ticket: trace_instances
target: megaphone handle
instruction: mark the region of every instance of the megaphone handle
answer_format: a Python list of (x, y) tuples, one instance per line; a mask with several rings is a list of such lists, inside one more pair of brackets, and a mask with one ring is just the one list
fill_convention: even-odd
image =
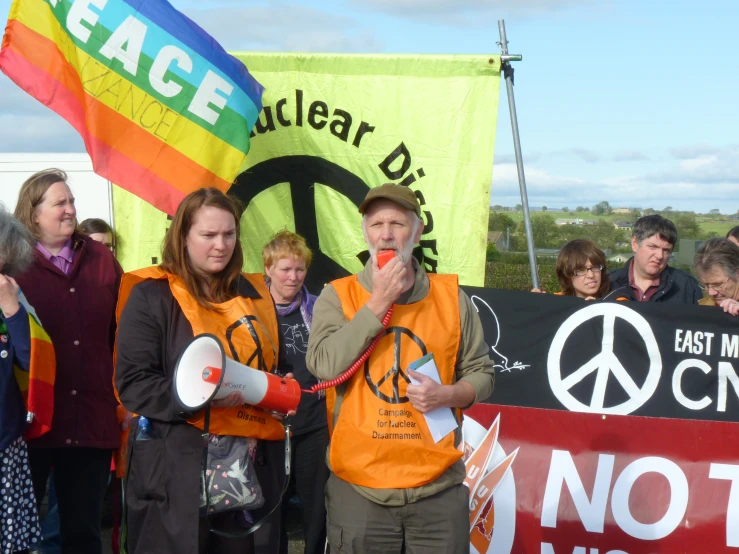
[[(316, 384), (309, 389), (301, 391), (307, 393), (316, 393), (326, 389), (335, 387), (345, 382), (353, 376), (367, 359), (375, 348), (381, 337), (381, 334), (378, 334), (362, 355), (345, 371), (335, 379)], [(386, 329), (392, 316), (393, 309), (392, 305), (382, 320), (382, 326)]]

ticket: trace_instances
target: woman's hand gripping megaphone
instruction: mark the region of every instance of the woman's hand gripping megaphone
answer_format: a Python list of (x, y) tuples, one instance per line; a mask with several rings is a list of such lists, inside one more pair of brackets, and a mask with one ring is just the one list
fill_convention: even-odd
[(236, 407), (245, 404), (245, 401), (241, 393), (237, 391), (234, 391), (224, 398), (217, 400), (213, 400), (211, 403), (211, 407), (216, 408), (225, 408)]
[[(291, 417), (297, 414), (297, 409), (289, 410), (287, 414), (282, 413), (274, 411), (268, 411), (269, 414), (274, 418), (279, 421), (283, 421), (285, 417)], [(284, 379), (294, 379), (294, 374), (291, 372), (284, 375)]]
[[(224, 398), (212, 401), (211, 407), (216, 408), (227, 408), (240, 406), (245, 404), (246, 402), (241, 392), (235, 391)], [(291, 410), (286, 414), (270, 410), (266, 410), (272, 417), (282, 422), (286, 415), (290, 417), (296, 415), (297, 410)], [(284, 379), (294, 379), (293, 373), (288, 373), (283, 376)]]

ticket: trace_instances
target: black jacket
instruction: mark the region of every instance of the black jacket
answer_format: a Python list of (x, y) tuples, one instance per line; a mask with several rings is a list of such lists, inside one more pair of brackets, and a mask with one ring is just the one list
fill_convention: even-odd
[[(650, 298), (650, 302), (660, 302), (686, 304), (697, 304), (702, 297), (702, 293), (699, 287), (696, 278), (682, 270), (667, 266), (661, 274), (658, 291)], [(633, 262), (633, 256), (624, 267), (611, 272), (609, 276), (612, 290), (619, 289), (619, 293), (633, 301), (637, 300), (629, 283), (629, 276), (630, 266)]]
[[(138, 418), (133, 419), (127, 447), (129, 466), (125, 484), (127, 537), (128, 554), (170, 553), (183, 554), (197, 554), (200, 521), (199, 508), (199, 481), (202, 453), (201, 430), (185, 421), (194, 414), (184, 412), (175, 399), (172, 386), (172, 379), (177, 360), (194, 336), (192, 328), (172, 294), (167, 280), (148, 280), (134, 286), (121, 315), (117, 340), (116, 384), (122, 403), (130, 412), (149, 417), (154, 438), (150, 440), (134, 440), (138, 429)], [(282, 453), (282, 441), (273, 449), (260, 440), (255, 469), (266, 499), (264, 508), (254, 511), (253, 516), (257, 519), (278, 501), (280, 488), (274, 482), (285, 461), (273, 460), (267, 449)], [(239, 293), (245, 296), (259, 293), (243, 278), (239, 283)]]

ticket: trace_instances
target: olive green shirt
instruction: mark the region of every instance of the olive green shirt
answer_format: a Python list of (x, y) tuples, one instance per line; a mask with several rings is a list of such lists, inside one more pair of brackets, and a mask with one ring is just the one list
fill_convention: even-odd
[[(383, 325), (367, 306), (363, 306), (350, 322), (346, 318), (336, 290), (329, 284), (324, 289), (315, 303), (306, 358), (309, 371), (319, 379), (328, 380), (336, 378), (354, 363), (383, 329)], [(459, 288), (459, 304), (461, 331), (460, 342), (455, 370), (455, 381), (465, 381), (472, 385), (476, 395), (474, 403), (487, 399), (492, 392), (494, 383), (494, 370), (479, 317), (468, 296)], [(358, 486), (354, 486), (357, 491), (370, 500), (383, 505), (394, 506), (402, 505), (426, 498), (464, 481), (466, 468), (460, 459), (451, 466), (433, 482), (415, 488), (405, 489), (376, 489)], [(415, 281), (413, 287), (401, 295), (396, 304), (412, 304), (423, 300), (430, 290), (429, 277), (414, 259)], [(358, 275), (358, 282), (367, 292), (372, 292), (372, 267), (369, 262)], [(337, 421), (346, 388), (345, 384), (335, 387), (337, 395), (333, 420), (334, 426)], [(455, 444), (459, 446), (461, 439), (461, 429), (456, 429)]]

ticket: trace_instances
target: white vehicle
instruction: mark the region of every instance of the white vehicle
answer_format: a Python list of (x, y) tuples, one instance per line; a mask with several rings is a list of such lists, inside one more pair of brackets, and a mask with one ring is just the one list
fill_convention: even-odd
[(0, 155), (0, 200), (11, 213), (15, 209), (19, 191), (24, 181), (36, 172), (50, 168), (61, 169), (67, 173), (69, 185), (75, 198), (78, 222), (90, 218), (98, 218), (107, 222), (114, 228), (112, 201), (112, 184), (93, 172), (91, 160), (86, 153), (8, 153)]

